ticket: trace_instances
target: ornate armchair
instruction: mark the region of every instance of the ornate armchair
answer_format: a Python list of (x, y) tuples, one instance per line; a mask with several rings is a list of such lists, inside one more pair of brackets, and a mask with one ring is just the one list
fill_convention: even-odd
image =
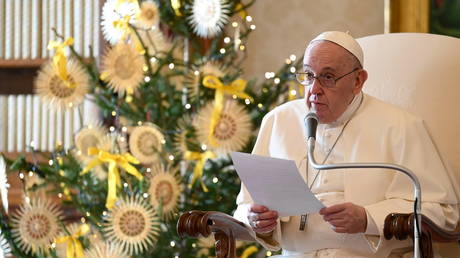
[[(425, 120), (428, 130), (444, 160), (446, 166), (450, 167), (452, 172), (452, 180), (457, 187), (455, 191), (460, 191), (458, 178), (460, 178), (460, 160), (457, 156), (460, 150), (456, 135), (460, 129), (460, 114), (458, 110), (460, 94), (460, 39), (432, 34), (401, 33), (370, 36), (358, 40), (364, 49), (365, 55), (365, 66), (370, 75), (364, 89), (365, 92), (378, 98), (404, 108), (421, 117)], [(245, 225), (228, 215), (218, 212), (190, 211), (180, 217), (177, 227), (178, 234), (183, 237), (206, 237), (213, 233), (216, 241), (216, 257), (235, 257), (235, 240), (254, 241)], [(422, 220), (423, 233), (422, 240), (424, 252), (428, 257), (433, 257), (433, 241), (439, 248), (442, 257), (457, 257), (460, 252), (460, 232), (451, 232), (443, 230), (425, 216)], [(402, 240), (412, 237), (413, 231), (412, 214), (389, 214), (385, 219), (384, 234), (385, 238)]]

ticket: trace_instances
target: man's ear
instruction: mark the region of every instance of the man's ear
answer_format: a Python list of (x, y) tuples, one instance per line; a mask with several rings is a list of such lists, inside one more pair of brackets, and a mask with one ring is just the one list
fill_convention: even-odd
[(359, 93), (362, 89), (364, 84), (368, 77), (368, 74), (366, 70), (362, 69), (360, 71), (359, 69), (358, 75), (356, 79), (355, 84), (353, 90), (353, 92), (355, 95)]

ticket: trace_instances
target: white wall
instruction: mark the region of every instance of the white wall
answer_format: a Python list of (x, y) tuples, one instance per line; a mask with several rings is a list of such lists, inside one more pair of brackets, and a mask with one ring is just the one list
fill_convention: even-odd
[(322, 0), (318, 1), (312, 0), (258, 0), (249, 10), (249, 15), (253, 16), (256, 29), (250, 36), (248, 47), (248, 57), (244, 64), (247, 79), (255, 77), (262, 79), (266, 71), (275, 71), (280, 68), (286, 58), (293, 54), (301, 56), (307, 43), (318, 34), (327, 30), (335, 30), (348, 31), (355, 37), (360, 37), (384, 33), (384, 0)]

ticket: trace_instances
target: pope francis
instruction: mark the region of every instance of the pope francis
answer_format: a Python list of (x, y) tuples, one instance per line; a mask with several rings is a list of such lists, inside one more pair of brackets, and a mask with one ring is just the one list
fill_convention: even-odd
[(368, 75), (363, 68), (363, 51), (355, 39), (343, 32), (324, 32), (311, 41), (306, 48), (303, 63), (303, 71), (296, 74), (297, 80), (307, 87), (305, 99), (288, 102), (274, 109), (264, 117), (253, 154), (295, 160), (301, 174), (313, 193), (326, 207), (316, 214), (279, 218), (277, 212), (264, 206), (253, 203), (250, 195), (243, 184), (237, 199), (238, 207), (233, 217), (250, 225), (254, 232), (257, 240), (269, 250), (282, 250), (282, 257), (404, 257), (404, 253), (411, 250), (411, 241), (385, 240), (383, 236), (384, 219), (391, 212), (409, 213), (413, 211), (413, 189), (411, 181), (403, 174), (391, 170), (371, 171), (364, 169), (349, 170), (317, 171), (308, 165), (306, 140), (303, 121), (310, 108), (315, 108), (320, 122), (317, 131), (315, 155), (321, 163), (373, 162), (398, 164), (407, 167), (417, 175), (421, 184), (423, 197), (422, 212), (443, 228), (454, 229), (458, 221), (457, 198), (447, 171), (421, 119), (398, 108), (378, 100), (361, 92)]

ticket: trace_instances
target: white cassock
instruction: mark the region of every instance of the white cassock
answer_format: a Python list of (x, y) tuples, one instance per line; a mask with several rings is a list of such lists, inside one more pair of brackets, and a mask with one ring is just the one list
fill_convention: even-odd
[[(363, 206), (367, 211), (368, 224), (366, 232), (357, 234), (342, 234), (334, 232), (329, 224), (318, 214), (310, 214), (305, 231), (299, 231), (300, 216), (281, 218), (273, 234), (272, 241), (268, 242), (258, 238), (259, 242), (270, 250), (283, 249), (283, 257), (301, 258), (312, 257), (388, 257), (392, 250), (410, 250), (411, 241), (384, 240), (383, 231), (385, 217), (392, 212), (407, 213), (413, 212), (413, 185), (406, 175), (395, 171), (380, 169), (365, 169), (322, 171), (314, 178), (318, 172), (307, 164), (304, 118), (308, 110), (304, 99), (289, 102), (276, 108), (264, 117), (253, 154), (294, 160), (304, 180), (308, 177), (307, 186), (314, 181), (311, 190), (326, 206), (339, 203), (348, 202)], [(412, 170), (420, 180), (422, 191), (422, 213), (444, 228), (451, 230), (455, 228), (458, 219), (457, 200), (453, 178), (444, 165), (428, 133), (422, 120), (396, 107), (376, 99), (360, 92), (354, 99), (342, 116), (333, 124), (322, 124), (318, 125), (315, 155), (319, 163), (331, 152), (325, 163), (373, 162), (399, 164)], [(233, 217), (246, 223), (248, 207), (253, 201), (243, 184), (241, 191), (237, 198), (238, 207)], [(348, 120), (350, 121), (337, 141), (337, 138)]]

